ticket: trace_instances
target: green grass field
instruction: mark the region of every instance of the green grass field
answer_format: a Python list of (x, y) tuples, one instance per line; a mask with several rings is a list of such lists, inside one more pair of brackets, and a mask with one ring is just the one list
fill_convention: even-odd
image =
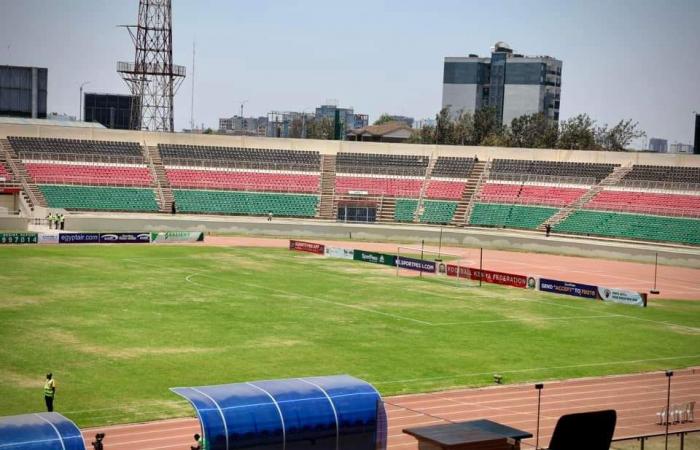
[(0, 416), (43, 410), (43, 374), (52, 370), (57, 381), (56, 409), (84, 426), (191, 415), (190, 406), (168, 391), (168, 387), (213, 384), (262, 379), (347, 373), (374, 383), (384, 395), (490, 384), (493, 372), (502, 374), (506, 383), (644, 371), (700, 365), (700, 302), (660, 301), (645, 309), (494, 286), (461, 287), (431, 278), (397, 277), (391, 268), (360, 262), (333, 260), (307, 254), (271, 249), (123, 245), (119, 246), (0, 247)]

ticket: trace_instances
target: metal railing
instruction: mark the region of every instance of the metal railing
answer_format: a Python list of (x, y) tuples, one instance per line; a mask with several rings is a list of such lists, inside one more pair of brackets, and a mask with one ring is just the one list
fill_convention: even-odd
[[(656, 433), (637, 436), (614, 439), (609, 450), (649, 450), (662, 449), (665, 447), (666, 437), (665, 433)], [(688, 450), (700, 448), (700, 429), (669, 432), (668, 450)]]
[(559, 176), (528, 174), (521, 174), (497, 172), (492, 171), (490, 174), (489, 180), (496, 181), (504, 181), (522, 183), (539, 183), (559, 185), (593, 185), (597, 184), (596, 178), (592, 177)]
[(36, 152), (22, 152), (19, 156), (26, 163), (28, 161), (44, 161), (47, 163), (58, 161), (65, 162), (73, 162), (103, 164), (124, 164), (145, 165), (145, 159), (141, 156), (129, 156), (107, 155), (82, 154), (76, 153), (58, 153)]
[(162, 156), (162, 162), (167, 170), (175, 166), (182, 167), (215, 169), (225, 171), (226, 169), (247, 170), (282, 171), (298, 172), (302, 171), (307, 172), (320, 172), (320, 165), (312, 164), (281, 162), (259, 161), (229, 160), (227, 159), (209, 159), (209, 160), (189, 158), (177, 158)]
[(700, 183), (686, 182), (673, 182), (663, 181), (641, 180), (625, 180), (613, 186), (633, 190), (643, 189), (653, 191), (680, 191), (698, 194), (700, 194)]
[(653, 215), (677, 217), (688, 218), (700, 218), (700, 209), (686, 208), (681, 208), (674, 206), (668, 206), (658, 205), (650, 206), (634, 204), (608, 203), (595, 203), (584, 205), (583, 209), (625, 213), (647, 215)]

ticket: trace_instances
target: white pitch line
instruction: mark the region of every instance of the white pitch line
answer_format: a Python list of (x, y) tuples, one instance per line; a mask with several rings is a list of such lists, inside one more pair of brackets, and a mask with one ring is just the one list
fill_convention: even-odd
[(528, 318), (498, 319), (459, 322), (437, 323), (431, 325), (436, 326), (466, 325), (499, 323), (504, 322), (531, 322), (546, 321), (569, 320), (583, 320), (601, 318), (610, 318), (621, 317), (617, 315), (592, 315), (588, 316), (578, 316), (556, 317)]
[(521, 373), (543, 371), (562, 369), (592, 367), (625, 364), (636, 364), (648, 362), (700, 358), (700, 354), (696, 355), (692, 355), (668, 357), (622, 361), (617, 361), (594, 363), (571, 365), (521, 369), (505, 370), (496, 369), (488, 372), (469, 373), (465, 374), (448, 376), (432, 377), (409, 379), (399, 380), (373, 381), (372, 384), (387, 384), (425, 382), (447, 379), (462, 378), (477, 376), (491, 375), (495, 373)]

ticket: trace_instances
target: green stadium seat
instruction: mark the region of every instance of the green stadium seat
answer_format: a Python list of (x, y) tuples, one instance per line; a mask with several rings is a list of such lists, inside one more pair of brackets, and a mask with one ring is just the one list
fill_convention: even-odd
[(394, 217), (397, 222), (413, 222), (414, 218), (415, 211), (418, 204), (418, 200), (414, 199), (397, 199), (395, 207)]
[(61, 208), (77, 210), (145, 211), (158, 211), (154, 190), (146, 188), (123, 188), (70, 185), (38, 185), (50, 208)]
[(695, 245), (700, 245), (700, 220), (694, 219), (611, 212), (605, 212), (586, 210), (580, 210), (574, 212), (562, 222), (553, 227), (553, 231), (557, 232), (611, 237), (652, 241), (664, 241)]
[(556, 208), (527, 206), (507, 204), (495, 204), (477, 203), (474, 207), (470, 220), (470, 225), (514, 228), (535, 229), (559, 210)]
[(420, 222), (424, 223), (447, 224), (452, 220), (457, 206), (457, 202), (451, 201), (429, 201), (427, 200), (423, 202), (424, 210), (422, 215), (420, 218)]
[(317, 195), (305, 195), (266, 193), (235, 191), (185, 190), (173, 190), (178, 211), (183, 212), (215, 214), (257, 215), (263, 216), (271, 212), (276, 216), (299, 217), (314, 217), (319, 199)]

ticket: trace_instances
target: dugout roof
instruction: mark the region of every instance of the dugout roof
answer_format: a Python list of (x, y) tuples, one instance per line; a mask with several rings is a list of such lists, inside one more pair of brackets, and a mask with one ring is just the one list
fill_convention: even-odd
[(365, 381), (346, 375), (249, 382), (212, 386), (172, 388), (171, 390), (189, 401), (195, 409), (205, 438), (211, 450), (248, 449), (281, 449), (368, 450), (385, 449), (387, 424), (385, 410), (379, 394), (375, 388)]
[(0, 417), (0, 449), (5, 450), (85, 450), (83, 438), (77, 426), (71, 421), (60, 414), (52, 412)]

